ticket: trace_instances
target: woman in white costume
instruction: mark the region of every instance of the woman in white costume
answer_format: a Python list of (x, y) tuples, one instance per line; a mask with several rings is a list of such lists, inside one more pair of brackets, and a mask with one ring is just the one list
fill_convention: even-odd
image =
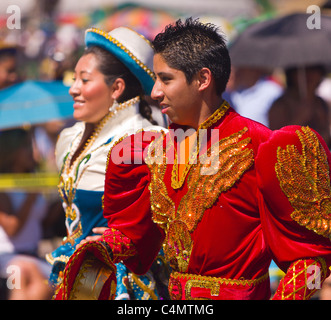
[[(157, 130), (161, 129), (152, 118), (152, 113), (151, 109), (143, 97), (150, 94), (154, 81), (152, 69), (153, 50), (148, 40), (129, 28), (120, 27), (108, 33), (93, 28), (86, 31), (85, 39), (86, 47), (85, 52), (78, 62), (75, 69), (74, 82), (69, 91), (74, 100), (74, 118), (78, 121), (73, 127), (63, 130), (59, 137), (56, 149), (57, 164), (60, 171), (59, 193), (62, 199), (66, 218), (67, 235), (61, 246), (47, 256), (47, 261), (53, 265), (50, 281), (56, 285), (61, 281), (61, 277), (64, 267), (80, 241), (93, 234), (92, 229), (96, 227), (107, 227), (107, 222), (102, 213), (102, 199), (104, 187), (104, 179), (108, 153), (112, 145), (127, 133), (129, 134), (142, 129), (146, 130), (150, 129)], [(149, 295), (141, 288), (132, 283), (124, 266), (118, 266), (118, 285), (117, 298), (150, 299), (159, 297), (154, 292), (155, 284), (152, 274), (149, 273), (139, 278), (148, 289)]]

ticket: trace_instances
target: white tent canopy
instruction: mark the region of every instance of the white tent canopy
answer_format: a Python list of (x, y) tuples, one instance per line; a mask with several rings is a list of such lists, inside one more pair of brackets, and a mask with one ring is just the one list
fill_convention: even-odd
[[(254, 17), (259, 11), (258, 1), (254, 0), (166, 0), (100, 0), (59, 0), (58, 11), (65, 13), (81, 13), (88, 12), (108, 6), (115, 6), (130, 3), (148, 6), (153, 8), (179, 12), (183, 15), (210, 15), (219, 16), (231, 20), (240, 17)], [(308, 6), (312, 4), (312, 0), (268, 0), (279, 14), (285, 14), (296, 11), (305, 11)], [(0, 15), (5, 15), (8, 7), (13, 4), (18, 6), (21, 10), (22, 15), (32, 13), (38, 6), (41, 0), (0, 0)], [(315, 0), (314, 5), (322, 6), (326, 0)]]
[[(89, 11), (107, 6), (115, 6), (128, 3), (138, 4), (148, 6), (152, 8), (157, 8), (167, 10), (174, 10), (186, 14), (208, 14), (219, 15), (230, 18), (236, 16), (251, 16), (255, 14), (255, 4), (254, 0), (203, 0), (167, 0), (166, 2), (162, 0), (132, 0), (128, 1), (122, 0), (78, 0), (60, 0), (58, 7), (59, 11), (67, 13), (76, 13)], [(6, 14), (7, 7), (14, 4), (20, 7), (22, 14), (29, 14), (35, 7), (39, 0), (1, 0), (0, 5), (0, 15)]]

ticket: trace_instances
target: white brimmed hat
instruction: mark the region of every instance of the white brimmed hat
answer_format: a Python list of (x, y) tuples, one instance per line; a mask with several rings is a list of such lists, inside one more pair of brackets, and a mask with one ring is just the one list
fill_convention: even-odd
[(140, 82), (146, 94), (150, 95), (152, 89), (154, 84), (155, 77), (152, 70), (153, 66), (153, 58), (154, 52), (151, 43), (146, 38), (130, 28), (124, 27), (119, 27), (108, 33), (96, 28), (87, 29), (85, 36), (85, 43), (87, 47), (94, 46), (101, 47), (108, 51), (121, 61), (137, 78)]

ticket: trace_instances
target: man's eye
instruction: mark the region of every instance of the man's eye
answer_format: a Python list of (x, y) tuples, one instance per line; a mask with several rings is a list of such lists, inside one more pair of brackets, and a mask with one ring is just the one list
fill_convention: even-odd
[(160, 79), (164, 82), (167, 82), (171, 80), (169, 77), (163, 77)]

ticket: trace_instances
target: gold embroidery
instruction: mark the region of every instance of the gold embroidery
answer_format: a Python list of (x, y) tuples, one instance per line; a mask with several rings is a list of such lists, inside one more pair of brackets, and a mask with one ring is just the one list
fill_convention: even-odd
[(65, 264), (67, 263), (70, 257), (69, 257), (65, 255), (61, 255), (58, 257), (54, 258), (51, 253), (49, 253), (45, 255), (45, 258), (48, 263), (52, 265), (53, 265), (55, 261), (63, 262)]
[[(73, 288), (69, 289), (68, 281), (69, 283), (69, 277), (72, 278), (72, 269), (75, 264), (77, 260), (82, 254), (84, 255), (88, 252), (88, 248), (94, 247), (102, 257), (102, 262), (97, 259), (94, 256), (93, 261), (102, 263), (102, 268), (104, 268), (102, 272), (107, 272), (108, 279), (113, 273), (116, 273), (116, 267), (113, 263), (109, 255), (107, 250), (101, 242), (92, 241), (86, 243), (78, 249), (74, 253), (69, 260), (64, 271), (63, 281), (58, 286), (56, 291), (58, 291), (62, 288), (63, 289), (62, 294), (62, 300), (68, 300), (69, 296), (71, 296), (71, 290), (76, 290)], [(80, 268), (75, 278), (74, 286), (76, 282), (78, 283), (81, 276), (86, 270)], [(116, 284), (111, 282), (111, 289), (110, 298), (113, 299), (116, 291)], [(73, 297), (74, 297), (75, 293), (72, 293)]]
[[(153, 214), (153, 218), (154, 222), (158, 224), (162, 227), (166, 229), (169, 220), (175, 220), (175, 205), (171, 198), (169, 197), (166, 186), (164, 182), (164, 177), (166, 170), (167, 166), (167, 162), (166, 153), (170, 149), (170, 145), (167, 145), (165, 151), (163, 148), (163, 143), (165, 138), (165, 134), (163, 131), (160, 137), (150, 144), (148, 151), (148, 155), (145, 161), (149, 168), (151, 172), (151, 181), (149, 186), (151, 207)], [(162, 151), (161, 155), (155, 151)]]
[(169, 283), (168, 288), (171, 299), (172, 300), (182, 300), (182, 288), (180, 280), (175, 277), (174, 278), (171, 274), (169, 281)]
[(171, 184), (172, 188), (176, 189), (181, 188), (183, 184), (188, 173), (192, 165), (197, 159), (198, 150), (201, 151), (199, 142), (200, 140), (200, 133), (202, 129), (206, 129), (210, 127), (222, 118), (229, 108), (229, 104), (224, 100), (220, 108), (218, 108), (216, 112), (199, 126), (197, 131), (197, 135), (195, 136), (196, 142), (194, 146), (193, 150), (185, 166), (183, 173), (179, 179), (178, 170), (178, 156), (176, 152), (174, 155), (174, 164), (172, 170), (171, 180)]
[(62, 199), (65, 212), (66, 223), (67, 231), (67, 236), (63, 238), (62, 245), (69, 242), (74, 246), (74, 241), (82, 235), (82, 227), (80, 219), (80, 215), (79, 210), (75, 204), (74, 206), (74, 200), (76, 191), (74, 179), (71, 175), (66, 181), (61, 174), (58, 186), (58, 191)]
[(148, 273), (144, 275), (149, 278), (149, 285), (145, 284), (136, 274), (132, 273), (129, 274), (132, 275), (132, 281), (136, 283), (139, 288), (144, 291), (144, 293), (140, 300), (148, 300), (151, 296), (152, 300), (158, 300), (158, 298), (155, 293), (154, 291), (155, 287), (155, 284), (153, 278), (148, 277)]
[[(166, 257), (170, 262), (172, 268), (181, 272), (186, 272), (188, 267), (193, 244), (190, 233), (194, 231), (197, 225), (201, 220), (205, 210), (211, 207), (215, 202), (221, 193), (226, 191), (233, 186), (235, 182), (239, 180), (243, 173), (250, 168), (254, 161), (253, 154), (253, 150), (245, 147), (250, 143), (250, 138), (239, 141), (242, 136), (249, 130), (245, 127), (243, 130), (219, 141), (211, 146), (209, 150), (198, 159), (197, 164), (192, 165), (190, 174), (187, 180), (188, 191), (181, 201), (176, 211), (175, 204), (169, 196), (166, 186), (164, 182), (164, 177), (167, 165), (167, 153), (171, 147), (167, 145), (166, 150), (163, 149), (164, 135), (159, 139), (151, 144), (146, 162), (151, 172), (151, 182), (149, 186), (150, 194), (151, 206), (153, 214), (153, 221), (165, 229), (166, 233), (166, 239), (164, 245), (164, 249)], [(161, 149), (163, 153), (162, 161), (153, 162), (152, 159), (156, 151)], [(207, 160), (207, 155), (210, 155), (209, 163)]]
[(101, 236), (102, 240), (108, 244), (111, 248), (113, 255), (113, 262), (115, 263), (126, 260), (127, 259), (137, 254), (136, 248), (135, 247), (131, 240), (124, 235), (119, 231), (117, 229), (111, 228), (109, 229), (113, 232), (112, 233), (104, 234)]
[(243, 173), (250, 168), (254, 161), (253, 154), (253, 150), (245, 147), (250, 143), (250, 137), (240, 141), (238, 140), (246, 133), (248, 129), (244, 129), (228, 137), (221, 140), (213, 145), (210, 149), (211, 158), (209, 166), (207, 160), (207, 153), (203, 154), (200, 158), (197, 165), (194, 165), (187, 180), (188, 191), (181, 201), (178, 208), (178, 216), (180, 220), (185, 222), (190, 232), (192, 233), (202, 218), (204, 211), (212, 206), (218, 198), (221, 192), (225, 192), (234, 185), (235, 182), (239, 180)]
[[(83, 261), (82, 265), (73, 285), (69, 298), (69, 300), (98, 300), (98, 299), (103, 288), (110, 276), (113, 274), (114, 270), (110, 269), (107, 265), (98, 260), (93, 256), (91, 254), (87, 254)], [(111, 287), (109, 299), (111, 299), (113, 294), (114, 286), (111, 282)]]
[(194, 288), (203, 288), (210, 289), (210, 292), (211, 296), (218, 296), (220, 291), (220, 287), (219, 283), (206, 280), (202, 281), (198, 280), (188, 280), (185, 285), (185, 296), (186, 300), (207, 300), (207, 298), (196, 297), (192, 297), (191, 294), (191, 289)]
[(190, 257), (192, 249), (193, 243), (191, 239), (191, 236), (185, 223), (179, 220), (174, 220), (169, 223), (165, 241), (164, 246), (166, 256), (171, 266), (176, 266), (176, 270), (183, 272), (187, 271)]
[(266, 272), (265, 274), (258, 278), (254, 279), (246, 279), (242, 278), (236, 279), (223, 278), (207, 276), (203, 276), (194, 274), (184, 274), (176, 272), (174, 272), (170, 275), (175, 279), (193, 280), (219, 282), (217, 283), (222, 284), (228, 285), (251, 286), (255, 286), (261, 283), (266, 280), (269, 276), (269, 272)]
[(294, 221), (310, 230), (312, 230), (318, 234), (328, 238), (331, 238), (331, 194), (329, 173), (329, 169), (326, 154), (316, 135), (307, 127), (302, 127), (300, 131), (296, 131), (302, 145), (302, 156), (294, 145), (288, 145), (285, 150), (278, 148), (277, 153), (277, 157), (278, 161), (275, 166), (276, 174), (282, 190), (289, 200), (294, 210), (291, 216)]
[[(182, 284), (180, 280), (186, 281), (185, 286), (185, 300), (196, 300), (207, 299), (200, 297), (192, 297), (192, 288), (201, 288), (210, 289), (210, 296), (218, 296), (220, 293), (220, 285), (228, 285), (232, 286), (236, 285), (241, 286), (255, 286), (259, 284), (268, 279), (269, 275), (268, 272), (258, 278), (251, 280), (242, 278), (238, 279), (219, 278), (217, 277), (204, 276), (192, 274), (184, 274), (176, 272), (172, 272), (169, 283), (169, 292), (172, 297), (177, 300), (182, 299), (181, 291), (182, 289)], [(175, 286), (177, 294), (172, 292), (172, 291)]]
[[(317, 279), (324, 280), (326, 276), (327, 272), (327, 266), (325, 261), (322, 257), (317, 257), (314, 261), (308, 262), (308, 260), (298, 260), (291, 264), (286, 274), (290, 274), (293, 275), (289, 278), (285, 276), (281, 281), (280, 286), (280, 295), (282, 300), (295, 300), (298, 298), (301, 300), (307, 300), (317, 291), (317, 286), (311, 282)], [(309, 270), (311, 274), (307, 274)], [(310, 268), (314, 266), (314, 269)], [(314, 289), (309, 289), (311, 287)]]

